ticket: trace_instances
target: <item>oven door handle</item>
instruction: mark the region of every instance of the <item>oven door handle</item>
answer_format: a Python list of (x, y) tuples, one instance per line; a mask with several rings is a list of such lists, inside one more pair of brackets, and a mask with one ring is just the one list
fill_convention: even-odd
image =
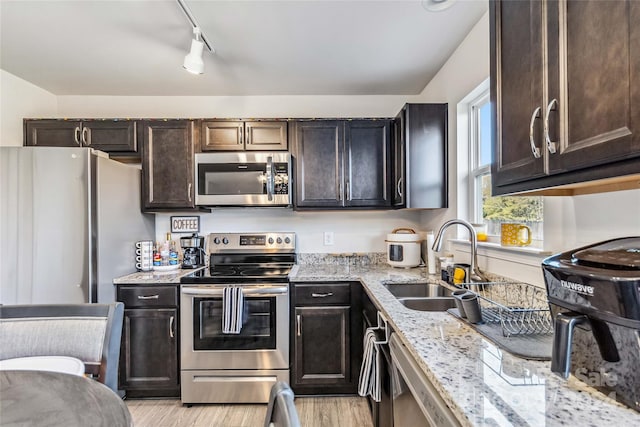
[[(277, 286), (279, 287), (243, 288), (243, 297), (277, 295), (286, 295), (288, 292), (288, 286)], [(181, 292), (186, 295), (199, 296), (222, 296), (225, 288), (212, 288), (192, 287), (182, 288), (181, 290)]]

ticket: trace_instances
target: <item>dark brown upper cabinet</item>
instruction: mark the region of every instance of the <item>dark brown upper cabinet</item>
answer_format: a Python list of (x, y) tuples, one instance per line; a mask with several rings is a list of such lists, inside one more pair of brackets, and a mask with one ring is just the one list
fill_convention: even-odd
[(447, 178), (448, 170), (447, 149), (448, 137), (447, 126), (448, 104), (406, 104), (393, 121), (394, 134), (392, 154), (393, 178), (391, 189), (393, 206), (397, 208), (419, 208), (423, 209), (444, 208), (448, 206), (448, 182)]
[(260, 121), (203, 120), (201, 124), (201, 151), (241, 151), (245, 150), (258, 151), (286, 151), (288, 148), (287, 121)]
[(154, 121), (143, 121), (143, 152), (142, 156), (143, 188), (143, 211), (150, 212), (168, 210), (186, 210), (195, 209), (194, 184), (194, 120), (162, 120)]
[(139, 121), (123, 119), (69, 120), (57, 119), (24, 119), (24, 146), (82, 147), (88, 147), (107, 152), (112, 156), (137, 154), (138, 150), (139, 132)]
[(640, 25), (640, 3), (632, 0), (609, 2), (569, 0), (557, 1), (518, 1), (490, 0), (491, 69), (491, 98), (493, 114), (494, 158), (492, 169), (493, 195), (541, 190), (539, 194), (573, 194), (552, 188), (593, 181), (594, 189), (605, 179), (640, 173)]
[(296, 159), (296, 176), (295, 187), (296, 195), (295, 208), (389, 208), (391, 204), (390, 177), (390, 155), (391, 121), (386, 119), (380, 120), (332, 120), (300, 121), (292, 123), (292, 135), (295, 139), (294, 155)]

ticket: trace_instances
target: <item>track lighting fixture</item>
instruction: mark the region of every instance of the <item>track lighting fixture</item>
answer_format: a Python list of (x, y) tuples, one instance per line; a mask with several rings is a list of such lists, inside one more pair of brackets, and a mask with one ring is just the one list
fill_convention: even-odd
[(183, 66), (188, 72), (195, 74), (203, 74), (204, 70), (204, 62), (202, 56), (203, 54), (204, 42), (201, 41), (201, 32), (199, 27), (194, 27), (193, 31), (194, 33), (194, 38), (191, 44), (190, 52), (185, 56)]
[(203, 52), (205, 46), (211, 53), (215, 52), (206, 38), (192, 13), (183, 0), (177, 0), (177, 2), (185, 14), (185, 15), (193, 27), (194, 38), (192, 41), (190, 51), (185, 57), (183, 64), (184, 68), (191, 73), (196, 74), (203, 74), (204, 70)]

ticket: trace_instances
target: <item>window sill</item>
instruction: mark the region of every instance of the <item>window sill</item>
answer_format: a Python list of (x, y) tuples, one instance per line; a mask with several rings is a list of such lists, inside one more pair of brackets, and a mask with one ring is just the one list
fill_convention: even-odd
[[(491, 250), (497, 250), (517, 254), (531, 255), (542, 256), (547, 256), (552, 255), (552, 252), (535, 247), (531, 246), (503, 246), (499, 243), (487, 242), (477, 242), (478, 251), (485, 248)], [(449, 239), (453, 244), (457, 244), (470, 246), (470, 241), (465, 239)]]

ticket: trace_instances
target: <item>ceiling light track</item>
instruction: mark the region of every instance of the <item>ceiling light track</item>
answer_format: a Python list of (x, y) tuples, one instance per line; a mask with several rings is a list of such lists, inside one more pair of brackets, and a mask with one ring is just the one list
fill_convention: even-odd
[(215, 53), (215, 51), (211, 45), (202, 31), (202, 27), (198, 24), (193, 14), (186, 4), (185, 4), (184, 0), (176, 0), (179, 5), (183, 11), (185, 15), (190, 22), (194, 29), (194, 34), (196, 29), (198, 29), (199, 37), (206, 47), (210, 52)]

